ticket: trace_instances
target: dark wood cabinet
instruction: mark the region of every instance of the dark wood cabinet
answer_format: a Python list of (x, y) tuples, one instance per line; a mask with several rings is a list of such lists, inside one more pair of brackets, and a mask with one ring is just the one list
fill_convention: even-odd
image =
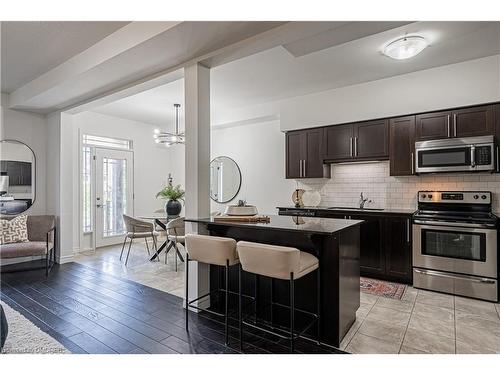
[(495, 135), (495, 129), (494, 116), (495, 108), (492, 104), (484, 106), (478, 106), (441, 112), (436, 112), (421, 114), (416, 116), (416, 140), (421, 141), (444, 138), (465, 137), (476, 136)]
[(400, 176), (413, 175), (415, 170), (415, 116), (405, 116), (407, 117), (394, 118), (390, 120), (390, 153), (390, 176)]
[(412, 278), (412, 226), (410, 217), (404, 217), (390, 216), (385, 221), (385, 275), (387, 278), (406, 282), (411, 282)]
[(488, 106), (483, 106), (467, 108), (453, 111), (452, 116), (453, 116), (452, 120), (453, 134), (454, 137), (465, 137), (474, 136), (493, 135), (495, 131), (494, 116), (494, 108), (493, 104)]
[(356, 159), (371, 160), (379, 160), (387, 158), (389, 155), (389, 133), (388, 120), (384, 119), (381, 120), (371, 121), (354, 124), (354, 148), (353, 152)]
[(360, 233), (361, 238), (360, 247), (360, 269), (361, 275), (375, 278), (382, 277), (385, 275), (386, 259), (385, 261), (386, 255), (384, 249), (384, 243), (385, 237), (384, 235), (385, 221), (384, 217), (378, 216), (354, 215), (349, 215), (350, 218), (356, 220), (364, 220), (364, 223), (360, 226)]
[(329, 161), (343, 161), (351, 159), (353, 156), (353, 140), (354, 136), (353, 133), (354, 129), (351, 123), (346, 125), (341, 125), (331, 126), (324, 128), (324, 151), (323, 149), (324, 158)]
[(286, 179), (305, 178), (330, 178), (330, 166), (323, 163), (322, 146), (323, 128), (289, 132), (286, 135)]
[(451, 137), (451, 123), (452, 111), (446, 111), (444, 112), (437, 112), (421, 114), (416, 116), (416, 140), (419, 141), (431, 140)]
[(17, 161), (7, 160), (2, 160), (0, 164), (0, 171), (6, 173), (9, 178), (9, 186), (27, 186), (31, 185), (32, 175), (32, 164), (28, 162)]
[(324, 131), (324, 159), (330, 162), (334, 162), (362, 160), (382, 160), (388, 158), (389, 152), (388, 121), (383, 119), (374, 121), (332, 126), (326, 127)]

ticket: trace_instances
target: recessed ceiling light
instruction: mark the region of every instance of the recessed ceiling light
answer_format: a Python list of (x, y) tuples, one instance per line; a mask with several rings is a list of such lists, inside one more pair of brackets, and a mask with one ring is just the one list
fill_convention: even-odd
[(406, 36), (390, 43), (385, 47), (383, 53), (391, 58), (399, 60), (406, 59), (416, 56), (418, 54), (428, 46), (426, 39), (420, 36)]

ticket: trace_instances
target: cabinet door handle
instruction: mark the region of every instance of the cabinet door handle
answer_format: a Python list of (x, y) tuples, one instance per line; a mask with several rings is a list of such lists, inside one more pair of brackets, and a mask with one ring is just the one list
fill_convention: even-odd
[(454, 114), (453, 117), (454, 117), (453, 120), (454, 136), (455, 138), (457, 135), (457, 114)]
[(304, 159), (303, 162), (303, 177), (306, 177), (307, 176), (306, 169), (306, 159)]
[(302, 177), (302, 160), (299, 160), (299, 177)]
[(350, 146), (349, 144), (350, 150), (350, 157), (353, 157), (353, 139), (354, 138), (350, 137)]
[(357, 157), (357, 139), (359, 138), (355, 137), (354, 138), (354, 156)]
[(499, 172), (500, 172), (499, 157), (499, 148), (497, 145), (496, 150), (496, 171)]
[(451, 137), (450, 126), (450, 115), (447, 115), (447, 135), (449, 139)]
[(407, 243), (410, 243), (410, 219), (407, 219)]
[(412, 151), (411, 156), (411, 174), (414, 175), (414, 165), (415, 167), (414, 158), (414, 154)]

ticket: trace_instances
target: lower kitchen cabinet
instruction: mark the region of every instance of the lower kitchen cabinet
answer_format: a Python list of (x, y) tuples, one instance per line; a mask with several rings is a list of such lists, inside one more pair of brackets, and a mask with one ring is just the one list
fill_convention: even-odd
[[(410, 214), (397, 214), (393, 213), (348, 211), (317, 210), (314, 216), (321, 217), (343, 219), (363, 220), (360, 230), (360, 276), (412, 284), (412, 218)], [(286, 209), (279, 209), (280, 215), (287, 215)]]
[(412, 228), (411, 217), (394, 217), (385, 218), (385, 275), (388, 279), (411, 283), (412, 278)]

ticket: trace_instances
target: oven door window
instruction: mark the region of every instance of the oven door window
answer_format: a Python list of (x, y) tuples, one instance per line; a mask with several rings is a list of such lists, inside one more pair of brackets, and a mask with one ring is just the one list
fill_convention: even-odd
[(486, 233), (480, 233), (430, 230), (422, 230), (422, 255), (426, 255), (469, 260), (485, 262), (486, 258)]
[(458, 148), (441, 149), (431, 150), (419, 150), (418, 157), (418, 165), (420, 168), (429, 167), (436, 167), (459, 166), (471, 166), (471, 147), (460, 147)]

